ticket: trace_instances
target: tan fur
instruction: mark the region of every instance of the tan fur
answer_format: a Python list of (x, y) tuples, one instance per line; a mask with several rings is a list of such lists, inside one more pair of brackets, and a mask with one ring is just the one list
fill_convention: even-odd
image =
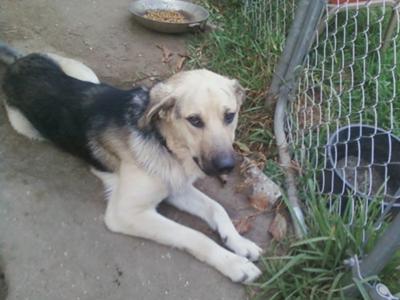
[[(208, 157), (221, 149), (231, 151), (237, 123), (237, 113), (234, 121), (228, 125), (224, 123), (224, 113), (228, 111), (238, 113), (240, 106), (244, 99), (244, 91), (236, 80), (232, 80), (206, 70), (197, 70), (176, 74), (168, 80), (153, 87), (150, 94), (150, 106), (140, 122), (140, 126), (142, 130), (156, 126), (166, 141), (168, 148), (162, 147), (159, 141), (151, 138), (145, 138), (135, 130), (127, 132), (117, 128), (109, 128), (91, 147), (115, 173), (109, 174), (96, 171), (94, 173), (102, 180), (107, 191), (109, 200), (105, 217), (106, 226), (114, 232), (143, 237), (188, 251), (197, 258), (213, 266), (234, 281), (249, 283), (260, 275), (260, 271), (250, 260), (257, 260), (262, 250), (252, 242), (239, 235), (222, 206), (195, 188), (191, 183), (205, 174), (193, 160), (194, 156)], [(228, 251), (200, 233), (165, 218), (156, 212), (156, 206), (165, 198), (178, 208), (198, 216), (207, 222), (213, 230), (217, 230), (224, 242), (234, 253)], [(194, 128), (186, 118), (194, 114), (201, 116), (205, 124), (204, 129)]]
[[(159, 128), (162, 134), (166, 138), (168, 146), (178, 157), (187, 171), (196, 173), (198, 168), (191, 157), (211, 157), (215, 153), (221, 150), (233, 151), (232, 146), (234, 139), (238, 113), (244, 98), (244, 90), (236, 80), (232, 80), (207, 70), (198, 70), (179, 73), (168, 80), (155, 86), (151, 91), (151, 103), (146, 116), (147, 123), (154, 117), (159, 119)], [(205, 123), (205, 128), (200, 130), (190, 125), (186, 118), (192, 115), (199, 115)], [(223, 120), (225, 111), (236, 112), (236, 116), (233, 122), (228, 125), (224, 124)]]
[[(238, 82), (206, 70), (197, 70), (179, 73), (152, 88), (148, 109), (140, 121), (140, 127), (112, 125), (101, 133), (88, 133), (91, 138), (90, 147), (93, 153), (111, 172), (92, 171), (104, 184), (108, 201), (105, 216), (105, 223), (110, 230), (119, 233), (146, 238), (187, 251), (198, 259), (207, 263), (235, 282), (250, 283), (262, 273), (251, 261), (259, 259), (261, 250), (256, 244), (241, 236), (236, 230), (223, 207), (191, 185), (198, 178), (204, 175), (201, 168), (217, 151), (232, 151), (239, 109), (244, 99), (244, 91)], [(212, 229), (217, 231), (230, 251), (222, 247), (202, 233), (169, 220), (157, 213), (156, 207), (164, 199), (179, 208), (203, 219)], [(97, 76), (83, 64), (53, 56), (66, 73), (79, 79), (96, 82)], [(194, 114), (200, 116), (204, 122), (204, 128), (194, 128), (186, 118)], [(145, 137), (145, 131), (152, 131), (155, 126), (165, 139), (167, 148), (162, 145), (156, 135)], [(230, 124), (223, 123), (225, 111), (236, 112), (235, 120)], [(202, 157), (198, 167), (193, 157)]]

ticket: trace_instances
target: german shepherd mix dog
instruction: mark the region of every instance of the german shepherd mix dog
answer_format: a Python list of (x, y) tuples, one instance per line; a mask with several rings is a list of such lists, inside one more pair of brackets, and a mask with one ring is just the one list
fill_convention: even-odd
[[(199, 260), (207, 263), (235, 282), (250, 283), (260, 275), (260, 270), (251, 262), (259, 258), (261, 250), (257, 245), (239, 234), (222, 206), (195, 188), (192, 183), (201, 176), (226, 174), (233, 170), (235, 163), (233, 145), (239, 109), (245, 96), (243, 88), (236, 81), (206, 70), (195, 70), (178, 73), (163, 82), (157, 83), (149, 90), (144, 87), (137, 87), (126, 91), (101, 83), (93, 71), (78, 61), (51, 54), (36, 54), (23, 55), (1, 42), (0, 47), (0, 60), (7, 65), (3, 86), (7, 98), (4, 103), (11, 124), (16, 131), (32, 139), (50, 141), (60, 148), (85, 160), (91, 165), (93, 173), (101, 179), (107, 192), (108, 202), (104, 221), (111, 231), (145, 238), (188, 251)], [(179, 209), (200, 217), (219, 234), (228, 251), (201, 233), (172, 221), (157, 213), (156, 208), (163, 199)]]

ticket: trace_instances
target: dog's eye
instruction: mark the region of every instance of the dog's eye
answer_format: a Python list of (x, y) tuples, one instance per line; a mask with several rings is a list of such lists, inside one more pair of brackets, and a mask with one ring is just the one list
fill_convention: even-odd
[(224, 117), (224, 121), (226, 124), (230, 124), (234, 119), (235, 117), (235, 113), (233, 112), (231, 113), (225, 113)]
[(198, 116), (189, 116), (187, 119), (193, 127), (200, 128), (204, 127), (204, 123), (200, 117)]

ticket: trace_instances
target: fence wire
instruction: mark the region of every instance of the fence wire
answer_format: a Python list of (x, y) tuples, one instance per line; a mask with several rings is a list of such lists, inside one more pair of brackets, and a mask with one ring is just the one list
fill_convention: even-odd
[(296, 0), (244, 0), (243, 11), (251, 25), (254, 35), (258, 41), (264, 41), (271, 39), (272, 35), (285, 37), (289, 26), (294, 17)]
[(286, 37), (294, 18), (296, 5), (297, 0), (243, 0), (242, 5), (242, 12), (254, 43), (259, 49), (260, 53), (269, 54), (265, 56), (267, 60), (266, 63), (270, 69), (271, 77), (267, 75), (266, 80), (268, 81), (272, 79), (272, 71), (274, 70), (285, 44)]
[(368, 220), (371, 205), (378, 205), (381, 216), (389, 206), (400, 207), (400, 127), (399, 70), (397, 63), (400, 54), (398, 50), (399, 36), (399, 6), (396, 1), (353, 1), (335, 0), (329, 2), (320, 23), (312, 48), (306, 58), (295, 97), (290, 101), (287, 114), (286, 127), (289, 143), (303, 176), (311, 177), (315, 184), (316, 190), (310, 191), (305, 186), (303, 192), (317, 192), (325, 194), (332, 211), (341, 212), (344, 202), (351, 201), (348, 223), (353, 224), (356, 205), (362, 205), (364, 212), (364, 222)]

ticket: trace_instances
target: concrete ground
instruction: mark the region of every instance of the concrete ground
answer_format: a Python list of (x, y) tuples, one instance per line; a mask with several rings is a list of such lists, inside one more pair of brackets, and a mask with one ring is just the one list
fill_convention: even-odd
[[(81, 162), (46, 143), (33, 142), (15, 133), (8, 123), (3, 108), (0, 108), (0, 254), (8, 287), (8, 299), (52, 300), (91, 299), (141, 299), (146, 300), (157, 299), (219, 299), (245, 299), (244, 288), (232, 283), (210, 267), (197, 261), (188, 254), (141, 239), (115, 234), (108, 231), (103, 224), (104, 202), (100, 183)], [(77, 58), (87, 64), (105, 81), (125, 88), (139, 78), (149, 76), (164, 77), (172, 71), (179, 57), (175, 55), (170, 65), (163, 64), (161, 52), (155, 45), (163, 45), (175, 53), (184, 53), (185, 36), (172, 36), (153, 33), (133, 23), (127, 9), (130, 0), (95, 0), (91, 1), (71, 0), (1, 0), (0, 5), (0, 39), (26, 51), (50, 51)], [(0, 269), (0, 284), (4, 281)], [(4, 290), (0, 287), (0, 299)]]

